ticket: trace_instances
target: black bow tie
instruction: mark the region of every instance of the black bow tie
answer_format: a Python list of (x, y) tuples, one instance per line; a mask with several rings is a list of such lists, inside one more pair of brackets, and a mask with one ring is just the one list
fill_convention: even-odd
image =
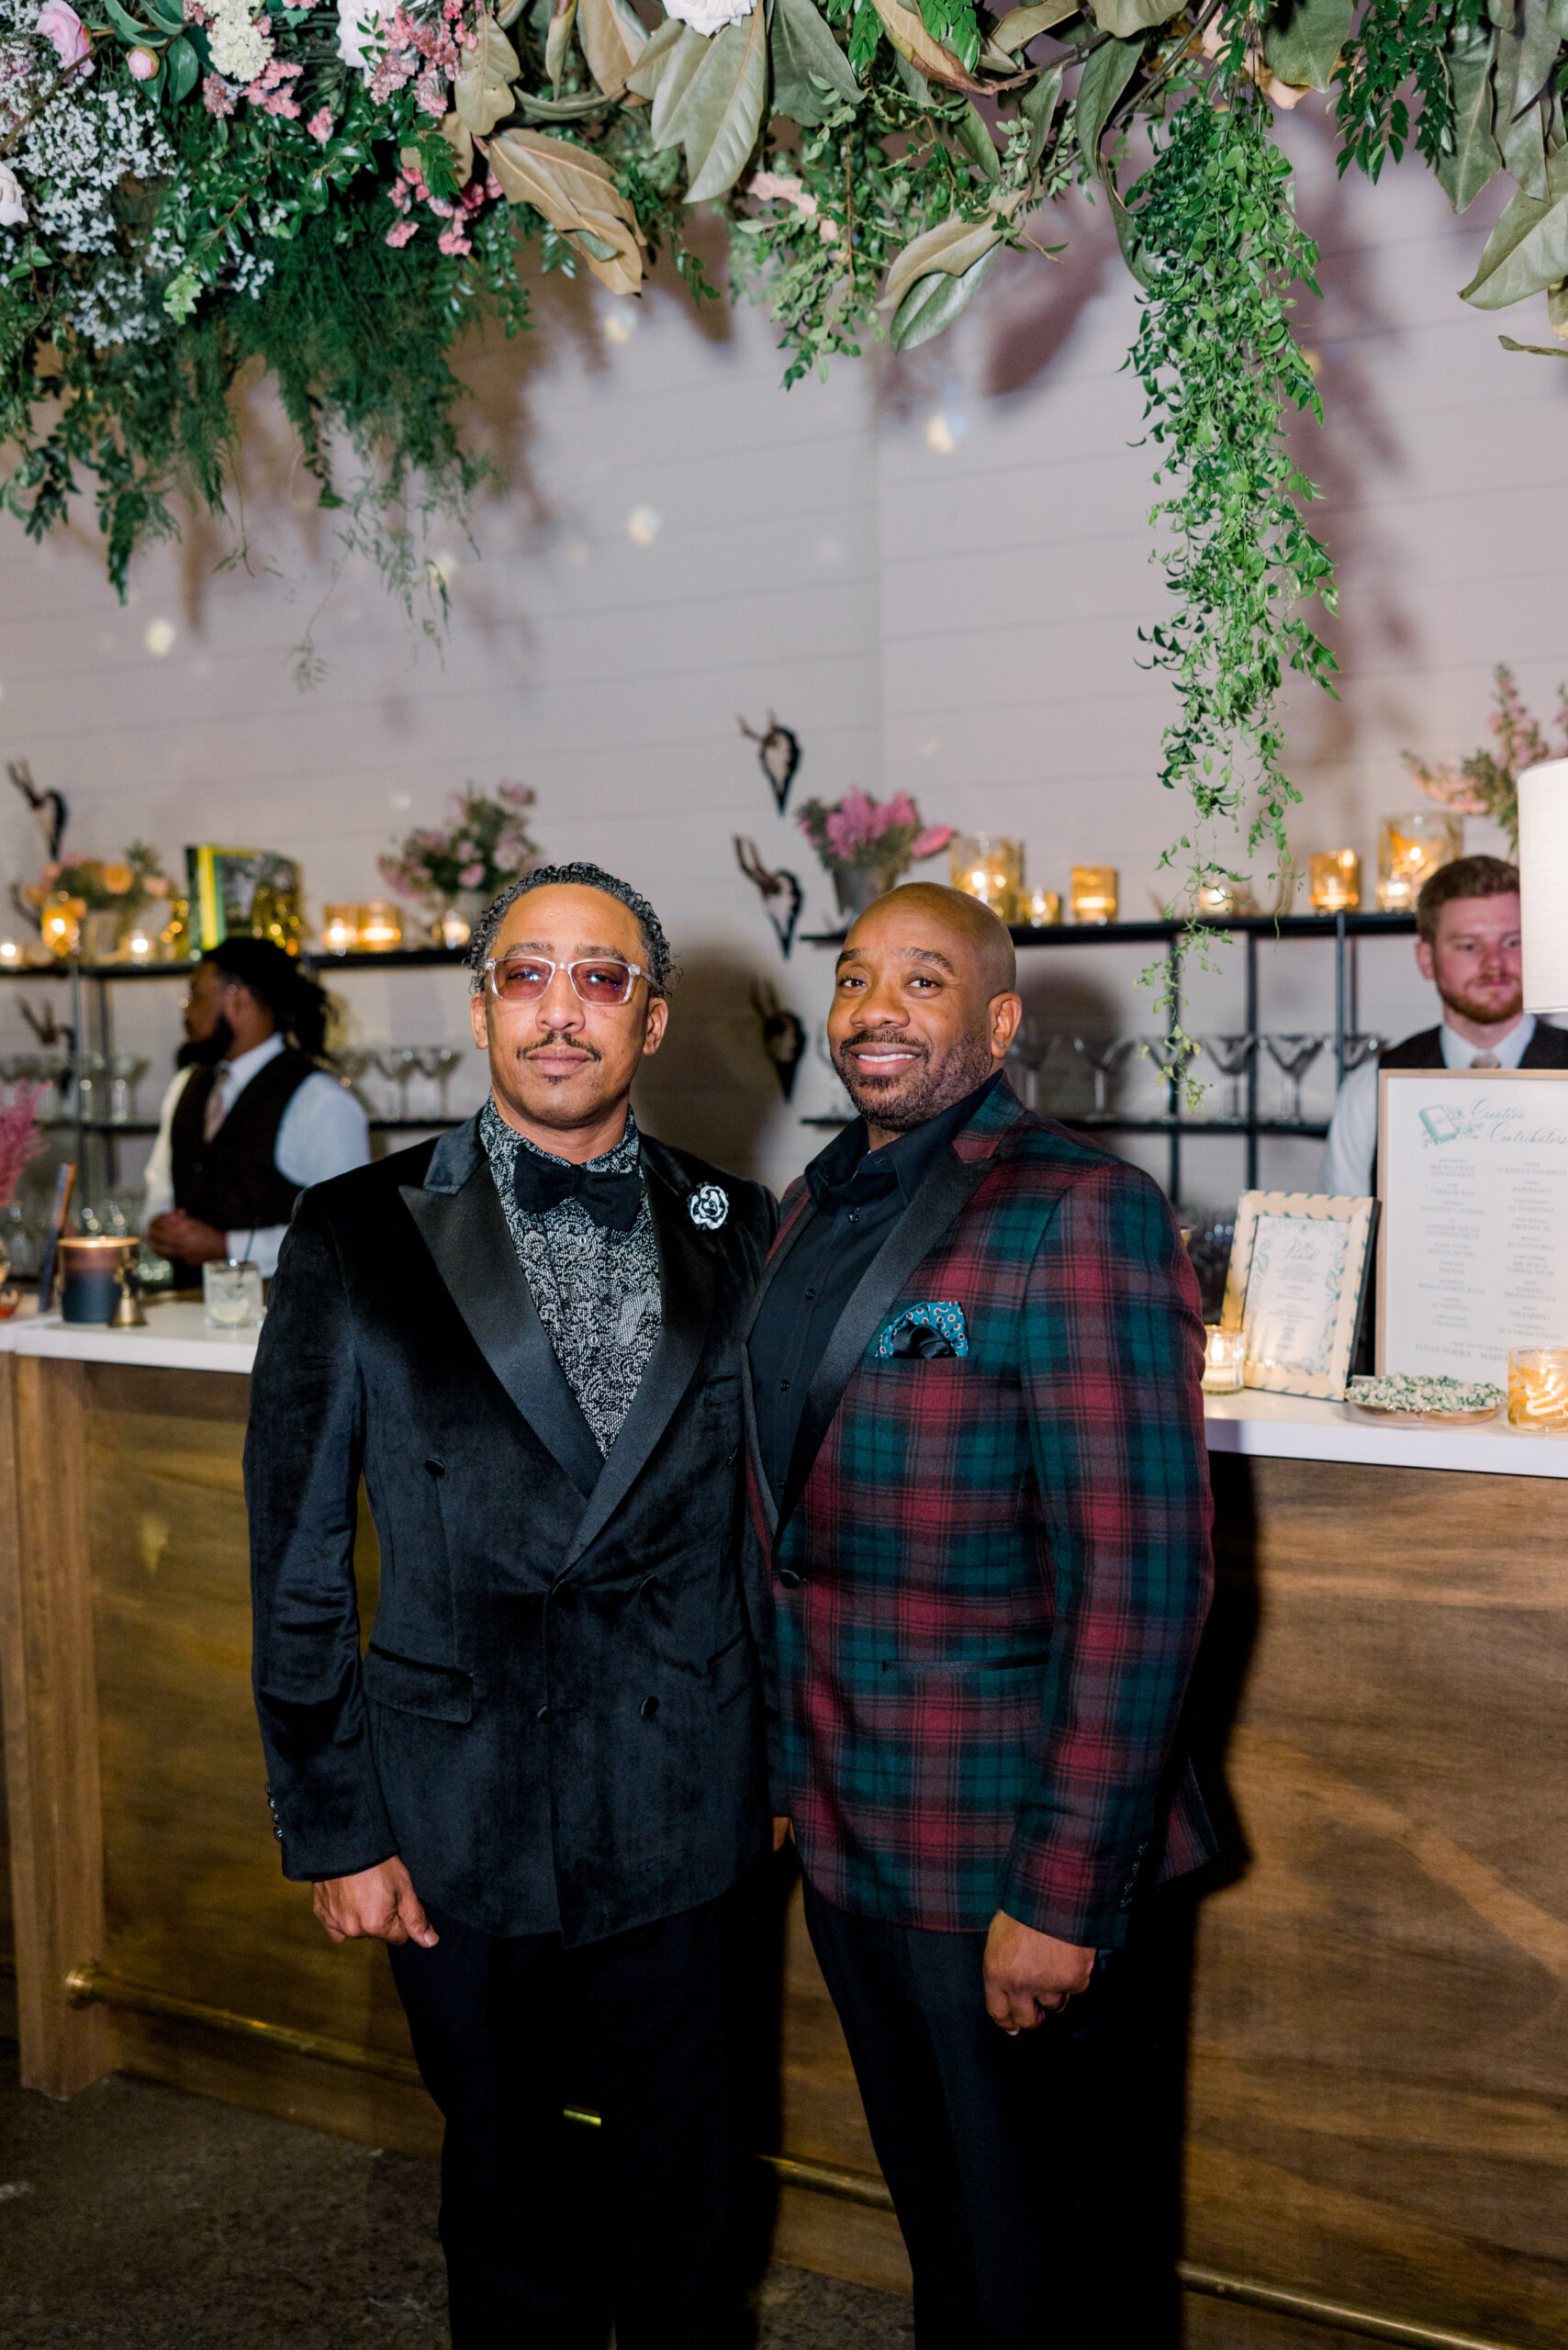
[(515, 1159), (515, 1196), (523, 1213), (541, 1217), (568, 1199), (578, 1199), (594, 1223), (601, 1228), (628, 1232), (635, 1226), (641, 1208), (642, 1186), (640, 1171), (635, 1166), (624, 1172), (599, 1171), (543, 1156), (520, 1146)]

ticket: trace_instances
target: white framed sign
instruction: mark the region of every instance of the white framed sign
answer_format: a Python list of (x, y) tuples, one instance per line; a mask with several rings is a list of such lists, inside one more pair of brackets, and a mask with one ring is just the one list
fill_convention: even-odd
[(1507, 1352), (1515, 1348), (1568, 1345), (1568, 1071), (1440, 1069), (1383, 1070), (1380, 1076), (1379, 1194), (1383, 1209), (1379, 1257), (1377, 1370), (1506, 1382)]
[(1249, 1192), (1238, 1203), (1223, 1313), (1224, 1325), (1246, 1332), (1245, 1385), (1274, 1392), (1339, 1400), (1344, 1394), (1360, 1328), (1376, 1203), (1370, 1197)]

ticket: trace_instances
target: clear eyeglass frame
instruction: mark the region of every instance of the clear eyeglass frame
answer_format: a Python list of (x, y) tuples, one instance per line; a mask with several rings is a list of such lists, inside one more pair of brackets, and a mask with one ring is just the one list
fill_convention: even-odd
[[(558, 970), (566, 969), (575, 995), (586, 1005), (599, 1009), (629, 1002), (636, 978), (651, 979), (651, 975), (642, 967), (617, 956), (578, 957), (566, 962), (555, 962), (545, 957), (532, 955), (510, 958), (487, 957), (483, 967), (488, 990), (501, 1002), (539, 1002), (546, 995)], [(548, 972), (542, 987), (527, 995), (506, 996), (497, 979), (508, 960)], [(616, 996), (588, 995), (577, 976), (578, 972), (596, 968), (601, 970), (611, 965), (627, 974), (623, 990)]]

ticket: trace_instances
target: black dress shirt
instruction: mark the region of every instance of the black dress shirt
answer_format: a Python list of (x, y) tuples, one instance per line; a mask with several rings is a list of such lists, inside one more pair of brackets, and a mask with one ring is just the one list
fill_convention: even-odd
[(806, 1217), (768, 1289), (748, 1342), (761, 1462), (776, 1502), (783, 1493), (809, 1389), (844, 1307), (935, 1162), (972, 1118), (999, 1080), (998, 1074), (959, 1102), (874, 1152), (869, 1149), (866, 1120), (858, 1117), (805, 1169), (815, 1212)]

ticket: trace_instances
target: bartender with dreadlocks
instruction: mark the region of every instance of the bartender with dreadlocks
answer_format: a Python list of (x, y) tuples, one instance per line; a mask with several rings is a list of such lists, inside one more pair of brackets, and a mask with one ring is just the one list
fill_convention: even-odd
[(147, 1239), (174, 1268), (177, 1282), (196, 1285), (204, 1262), (247, 1259), (270, 1277), (299, 1191), (368, 1162), (366, 1113), (351, 1091), (322, 1066), (327, 1015), (326, 994), (281, 948), (263, 939), (237, 935), (210, 949), (196, 968), (184, 1008), (186, 1040), (179, 1054), (179, 1070), (162, 1101), (159, 1133), (146, 1168)]

